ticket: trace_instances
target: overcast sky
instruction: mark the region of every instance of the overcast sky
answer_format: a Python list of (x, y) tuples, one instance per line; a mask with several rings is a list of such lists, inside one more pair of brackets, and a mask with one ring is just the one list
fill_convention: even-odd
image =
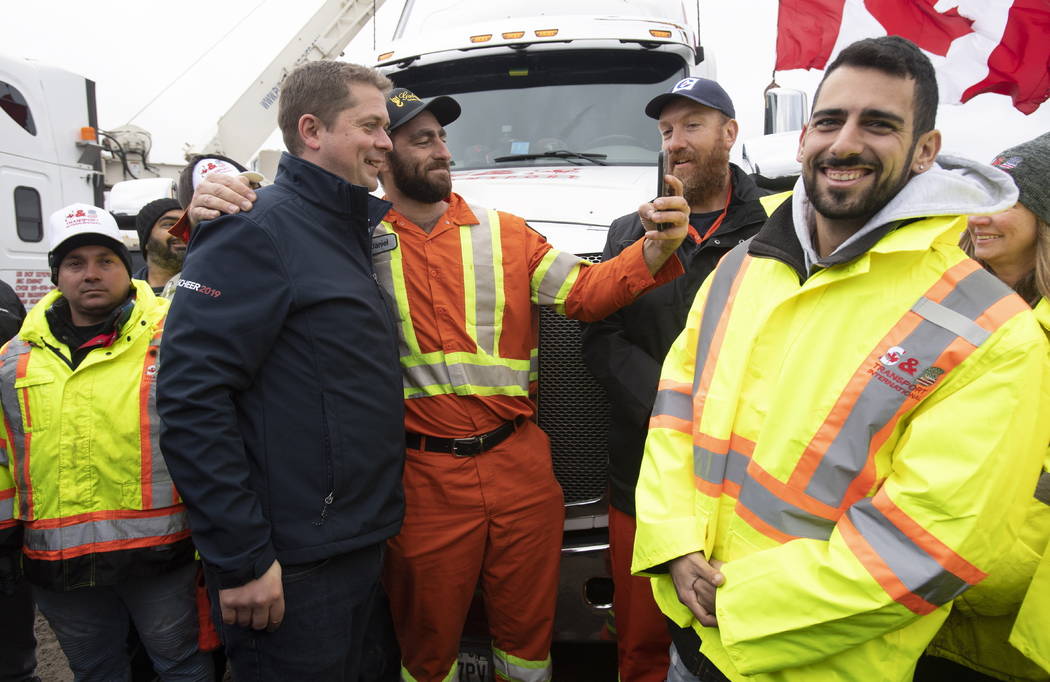
[[(261, 70), (322, 4), (322, 0), (183, 0), (174, 3), (149, 0), (38, 0), (4, 4), (0, 49), (7, 56), (31, 57), (84, 75), (96, 81), (100, 124), (104, 130), (130, 122), (148, 129), (153, 135), (153, 162), (181, 162), (184, 144), (200, 146), (210, 139), (215, 122)], [(762, 134), (762, 93), (772, 74), (776, 28), (776, 0), (700, 0), (701, 36), (708, 56), (717, 64), (718, 78), (734, 99), (741, 126), (741, 139)], [(983, 95), (962, 106), (940, 108), (939, 126), (945, 134), (945, 149), (986, 161), (1003, 148), (1050, 130), (1050, 103), (1029, 117), (1018, 113), (1005, 96)], [(373, 49), (373, 27), (370, 23), (345, 52), (346, 60), (370, 63), (391, 37), (404, 0), (386, 0), (380, 9), (375, 28), (378, 49)], [(779, 85), (813, 91), (820, 73), (795, 71), (776, 74)], [(686, 0), (685, 5), (695, 12), (696, 0)]]

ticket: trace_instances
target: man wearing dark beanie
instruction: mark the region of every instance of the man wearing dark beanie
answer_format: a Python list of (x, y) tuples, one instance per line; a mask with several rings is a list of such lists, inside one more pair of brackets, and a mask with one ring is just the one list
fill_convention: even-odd
[(136, 229), (138, 233), (140, 247), (146, 263), (133, 277), (149, 283), (155, 294), (160, 294), (169, 280), (181, 271), (187, 245), (180, 239), (169, 234), (168, 230), (177, 222), (183, 211), (178, 201), (172, 198), (161, 198), (148, 203), (141, 208), (136, 219)]

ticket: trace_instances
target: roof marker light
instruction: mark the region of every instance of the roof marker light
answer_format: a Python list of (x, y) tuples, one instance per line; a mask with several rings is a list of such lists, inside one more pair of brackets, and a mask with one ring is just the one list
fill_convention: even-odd
[(481, 43), (490, 41), (492, 37), (492, 34), (484, 34), (482, 35), (475, 35), (470, 37), (470, 41), (473, 43)]
[(538, 30), (534, 31), (536, 37), (552, 37), (558, 35), (558, 29), (545, 29), (543, 30)]

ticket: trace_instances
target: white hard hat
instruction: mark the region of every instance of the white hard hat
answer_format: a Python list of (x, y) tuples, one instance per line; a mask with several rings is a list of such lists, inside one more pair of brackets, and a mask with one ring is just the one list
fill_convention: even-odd
[(85, 203), (75, 203), (54, 212), (49, 219), (49, 229), (51, 236), (49, 252), (49, 262), (52, 272), (52, 280), (57, 282), (57, 272), (63, 258), (70, 251), (83, 245), (96, 244), (111, 248), (121, 259), (130, 273), (130, 255), (121, 237), (120, 231), (113, 216), (106, 210)]

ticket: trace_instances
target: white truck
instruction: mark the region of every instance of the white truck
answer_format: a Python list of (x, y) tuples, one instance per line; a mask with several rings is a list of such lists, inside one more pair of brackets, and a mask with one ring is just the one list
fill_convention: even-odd
[(10, 284), (28, 308), (52, 288), (46, 256), (48, 250), (47, 219), (53, 211), (76, 201), (102, 206), (103, 194), (100, 153), (95, 136), (97, 121), (94, 82), (76, 74), (28, 60), (0, 55), (0, 216), (0, 278)]

